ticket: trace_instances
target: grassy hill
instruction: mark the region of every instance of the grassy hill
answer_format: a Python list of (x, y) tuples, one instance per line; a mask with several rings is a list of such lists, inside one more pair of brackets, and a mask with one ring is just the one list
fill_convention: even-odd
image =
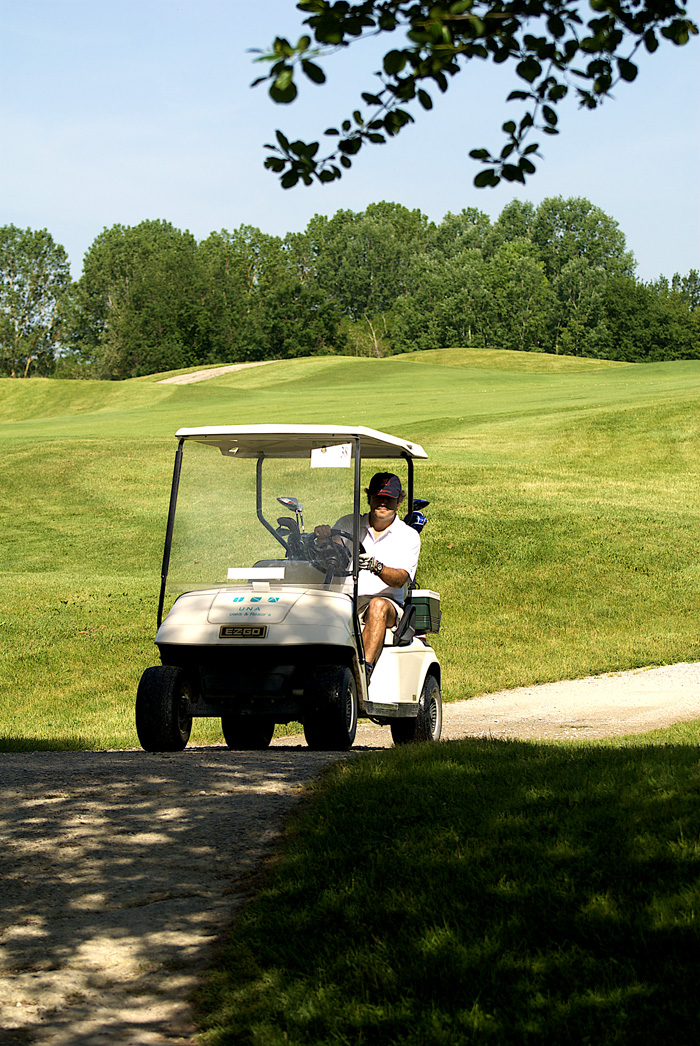
[[(193, 385), (159, 384), (160, 375), (117, 383), (0, 379), (1, 594), (0, 735), (5, 748), (134, 746), (133, 701), (140, 672), (156, 660), (152, 638), (176, 428), (185, 425), (291, 422), (365, 424), (415, 440), (426, 446), (431, 460), (417, 469), (417, 493), (431, 500), (420, 568), (420, 582), (443, 593), (443, 632), (435, 639), (445, 671), (445, 697), (455, 699), (503, 687), (700, 657), (696, 624), (700, 585), (697, 545), (700, 497), (698, 480), (700, 361), (640, 365), (482, 350), (450, 349), (375, 360), (338, 357), (291, 360), (239, 371)], [(217, 736), (215, 724), (196, 721), (192, 740)]]

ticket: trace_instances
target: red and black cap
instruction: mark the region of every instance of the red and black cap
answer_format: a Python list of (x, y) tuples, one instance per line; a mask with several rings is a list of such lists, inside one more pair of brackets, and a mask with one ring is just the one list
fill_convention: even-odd
[(381, 472), (374, 475), (371, 480), (367, 491), (369, 496), (381, 496), (399, 499), (402, 493), (401, 482), (397, 475), (385, 472)]

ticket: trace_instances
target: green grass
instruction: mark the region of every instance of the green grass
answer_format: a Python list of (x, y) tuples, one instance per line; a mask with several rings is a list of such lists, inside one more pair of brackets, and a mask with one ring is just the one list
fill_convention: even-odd
[(331, 769), (290, 825), (281, 854), (253, 885), (256, 894), (239, 917), (224, 953), (198, 998), (203, 1043), (265, 1046), (370, 1043), (376, 1046), (448, 1046), (455, 1044), (695, 1044), (700, 1013), (697, 990), (698, 921), (700, 917), (699, 772), (696, 746), (568, 746), (507, 741), (471, 740), (353, 759)]
[[(518, 353), (452, 349), (377, 360), (343, 357), (284, 361), (186, 386), (160, 385), (156, 376), (118, 383), (50, 380), (0, 381), (0, 574), (0, 621), (4, 622), (0, 671), (0, 746), (134, 747), (133, 698), (140, 672), (156, 659), (152, 640), (176, 429), (183, 425), (288, 421), (302, 421), (368, 424), (422, 442), (431, 458), (417, 468), (417, 493), (431, 500), (418, 580), (443, 594), (443, 631), (434, 640), (444, 667), (445, 697), (449, 700), (510, 686), (700, 657), (697, 623), (700, 585), (696, 538), (700, 514), (698, 391), (700, 364), (695, 361), (640, 366)], [(216, 725), (198, 721), (193, 739), (219, 739)]]
[[(513, 353), (455, 349), (384, 359), (300, 359), (237, 372), (191, 386), (158, 385), (157, 376), (119, 383), (0, 380), (0, 630), (0, 750), (134, 747), (133, 700), (141, 670), (154, 661), (155, 612), (176, 427), (186, 425), (291, 421), (371, 425), (424, 443), (431, 460), (417, 469), (418, 493), (431, 499), (418, 580), (443, 594), (443, 630), (436, 639), (448, 700), (517, 685), (700, 657), (698, 536), (700, 517), (700, 362), (640, 366)], [(700, 857), (698, 723), (685, 723), (644, 737), (570, 745), (471, 740), (347, 760), (327, 773), (290, 823), (285, 844), (265, 875), (249, 883), (256, 899), (246, 907), (198, 999), (204, 1043), (307, 1046), (592, 1043), (696, 1044)], [(218, 723), (196, 720), (193, 741), (220, 740)]]

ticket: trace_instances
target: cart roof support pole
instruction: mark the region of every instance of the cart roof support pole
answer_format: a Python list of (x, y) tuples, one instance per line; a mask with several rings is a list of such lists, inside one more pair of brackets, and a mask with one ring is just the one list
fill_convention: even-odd
[(355, 523), (353, 530), (353, 563), (355, 567), (353, 574), (353, 601), (355, 614), (357, 613), (358, 591), (358, 581), (359, 571), (358, 567), (359, 555), (359, 522), (362, 514), (361, 509), (361, 445), (360, 438), (356, 437), (354, 441), (354, 503), (353, 508)]
[(361, 443), (360, 437), (355, 437), (354, 442), (354, 500), (353, 511), (354, 515), (353, 538), (353, 623), (359, 656), (364, 665), (364, 649), (358, 615), (358, 603), (359, 551), (360, 540), (359, 535), (361, 511)]
[(170, 499), (164, 551), (161, 574), (161, 584), (157, 616), (157, 626), (159, 629), (162, 621), (165, 594), (170, 558), (174, 526), (175, 513), (180, 479), (184, 439), (182, 437), (178, 443), (175, 459)]
[(409, 513), (413, 511), (414, 490), (414, 463), (412, 458), (408, 455), (404, 453), (404, 457), (407, 462), (408, 470), (408, 501), (407, 512)]
[(286, 543), (280, 536), (269, 522), (265, 518), (263, 514), (262, 501), (262, 476), (263, 462), (265, 458), (265, 454), (261, 452), (258, 456), (256, 464), (256, 513), (259, 520), (281, 546), (288, 552), (288, 547)]

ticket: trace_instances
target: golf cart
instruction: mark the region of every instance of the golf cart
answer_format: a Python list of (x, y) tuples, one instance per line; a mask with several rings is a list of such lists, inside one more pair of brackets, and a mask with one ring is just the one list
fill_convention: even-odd
[[(363, 491), (380, 458), (400, 474), (408, 496), (406, 522), (422, 530), (426, 502), (413, 497), (413, 461), (428, 457), (421, 446), (365, 427), (292, 425), (276, 426), (232, 426), (179, 429), (164, 553), (156, 640), (162, 663), (143, 672), (136, 700), (136, 726), (141, 746), (148, 751), (177, 751), (187, 746), (193, 717), (220, 717), (227, 746), (236, 749), (262, 749), (269, 745), (276, 723), (302, 722), (307, 744), (313, 749), (344, 750), (352, 746), (359, 716), (390, 727), (394, 743), (439, 740), (441, 729), (440, 665), (424, 634), (439, 631), (439, 595), (426, 590), (409, 591), (401, 624), (389, 632), (368, 688), (358, 610), (359, 518), (366, 508)], [(313, 531), (318, 524), (331, 525), (331, 541), (322, 542)], [(332, 526), (342, 516), (353, 520), (343, 531)], [(166, 617), (163, 609), (175, 597)]]

